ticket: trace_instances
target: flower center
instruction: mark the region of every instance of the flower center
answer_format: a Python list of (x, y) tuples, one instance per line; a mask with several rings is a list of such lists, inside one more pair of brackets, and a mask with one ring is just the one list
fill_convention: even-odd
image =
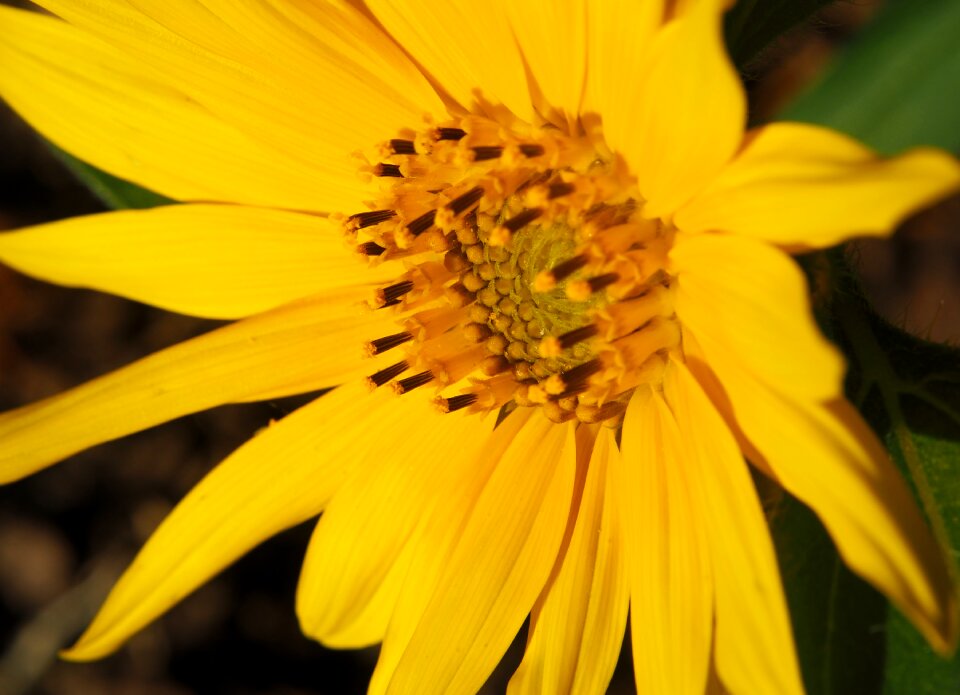
[(551, 419), (596, 422), (619, 419), (635, 386), (660, 380), (666, 352), (680, 347), (680, 328), (674, 316), (670, 278), (664, 267), (674, 232), (667, 224), (643, 218), (643, 202), (621, 158), (608, 150), (597, 127), (570, 135), (552, 127), (535, 127), (505, 118), (470, 117), (405, 133), (381, 145), (377, 164), (363, 163), (362, 173), (379, 181), (379, 192), (368, 211), (341, 218), (347, 236), (370, 264), (398, 261), (405, 269), (393, 283), (376, 291), (371, 307), (395, 313), (399, 332), (370, 341), (364, 349), (371, 356), (393, 351), (403, 358), (367, 378), (372, 387), (388, 385), (400, 394), (430, 384), (441, 390), (435, 402), (445, 413), (464, 408), (483, 412), (510, 405), (541, 406)]

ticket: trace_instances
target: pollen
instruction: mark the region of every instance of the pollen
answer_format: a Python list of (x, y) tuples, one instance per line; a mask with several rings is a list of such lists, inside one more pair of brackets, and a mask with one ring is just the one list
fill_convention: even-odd
[(633, 390), (641, 384), (659, 384), (667, 353), (681, 349), (681, 331), (673, 310), (673, 283), (665, 262), (675, 231), (665, 222), (644, 217), (644, 202), (620, 157), (607, 148), (599, 127), (584, 127), (576, 133), (473, 115), (460, 120), (401, 132), (375, 148), (380, 161), (361, 166), (361, 173), (378, 177), (368, 210), (343, 217), (343, 234), (369, 266), (391, 263), (398, 268), (396, 279), (372, 292), (369, 307), (396, 316), (397, 332), (373, 337), (361, 348), (368, 357), (397, 353), (390, 366), (370, 371), (370, 389), (389, 386), (398, 396), (419, 388), (433, 388), (438, 412), (486, 412), (507, 407), (539, 407), (552, 420), (618, 424)]

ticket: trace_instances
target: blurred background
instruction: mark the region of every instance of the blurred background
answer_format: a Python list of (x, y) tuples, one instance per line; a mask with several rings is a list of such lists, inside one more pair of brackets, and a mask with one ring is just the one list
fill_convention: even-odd
[[(376, 650), (335, 652), (324, 649), (300, 635), (293, 612), (293, 594), (311, 524), (290, 530), (256, 550), (137, 636), (118, 655), (87, 665), (58, 661), (56, 651), (71, 642), (88, 622), (113, 581), (164, 516), (208, 470), (271, 418), (279, 418), (299, 406), (303, 398), (224, 408), (189, 417), (88, 451), (22, 482), (0, 488), (0, 695), (31, 693), (55, 695), (173, 695), (207, 693), (296, 695), (363, 692), (376, 658)], [(156, 311), (139, 304), (88, 291), (59, 288), (31, 280), (0, 266), (0, 410), (16, 407), (60, 391), (214, 327), (215, 323)], [(923, 337), (943, 342), (960, 343), (960, 197), (912, 218), (891, 240), (858, 243), (861, 277), (876, 308), (894, 322)], [(30, 129), (0, 103), (0, 231), (103, 210), (102, 204), (79, 183)], [(753, 121), (769, 119), (809, 82), (876, 9), (879, 2), (836, 2), (762, 54), (747, 70)], [(487, 688), (500, 693), (520, 658), (522, 635)], [(632, 692), (629, 658), (623, 657), (610, 693)]]

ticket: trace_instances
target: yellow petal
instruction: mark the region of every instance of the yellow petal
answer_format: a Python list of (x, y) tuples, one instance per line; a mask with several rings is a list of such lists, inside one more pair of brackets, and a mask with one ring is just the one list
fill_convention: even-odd
[[(655, 34), (660, 27), (665, 11), (665, 0), (650, 0), (642, 3), (631, 0), (606, 0), (588, 5), (587, 39), (588, 67), (582, 112), (599, 114), (602, 118), (604, 139), (613, 150), (627, 154), (640, 152), (644, 135), (636, 125), (636, 114), (644, 108), (643, 91), (639, 88), (648, 66), (648, 58)], [(644, 163), (641, 158), (635, 162), (634, 170)]]
[[(215, 4), (212, 12), (199, 3), (178, 0), (162, 3), (144, 3), (138, 10), (116, 0), (92, 3), (45, 0), (42, 5), (106, 43), (123, 57), (119, 64), (132, 77), (139, 76), (174, 90), (221, 124), (225, 124), (272, 152), (278, 175), (260, 175), (278, 185), (304, 191), (304, 199), (291, 207), (313, 210), (363, 210), (362, 201), (370, 197), (369, 186), (356, 176), (358, 162), (350, 153), (394, 137), (399, 127), (419, 125), (423, 112), (442, 113), (443, 107), (423, 77), (403, 54), (366, 16), (349, 3), (327, 2), (320, 4), (252, 2)], [(103, 122), (113, 114), (105, 108), (100, 115), (101, 133), (83, 131), (93, 150), (116, 133)], [(166, 129), (188, 141), (181, 122), (173, 120)], [(134, 161), (147, 156), (148, 145), (124, 153)], [(154, 109), (153, 121), (166, 117), (167, 107)], [(87, 100), (90, 116), (97, 114), (96, 100)], [(170, 144), (167, 156), (177, 162), (177, 149)], [(63, 89), (68, 89), (77, 79), (70, 77)]]
[[(527, 0), (523, 2), (505, 2), (510, 26), (503, 29), (512, 32), (512, 37), (506, 38), (504, 42), (517, 41), (533, 81), (547, 103), (540, 111), (556, 122), (561, 114), (567, 122), (574, 122), (580, 110), (587, 63), (586, 44), (587, 0), (570, 0), (559, 3), (548, 0)], [(555, 109), (559, 114), (551, 113)]]
[(66, 285), (93, 288), (180, 312), (210, 318), (236, 318), (264, 311), (308, 295), (349, 285), (388, 280), (400, 271), (391, 264), (370, 270), (347, 250), (337, 226), (324, 218), (269, 209), (195, 204), (180, 205), (75, 218), (0, 235), (0, 261), (34, 277)]
[(306, 299), (225, 327), (151, 355), (128, 366), (53, 397), (0, 415), (0, 483), (15, 480), (86, 448), (191, 413), (228, 403), (274, 398), (329, 387), (378, 370), (389, 362), (361, 359), (361, 345), (370, 338), (396, 332), (390, 317), (357, 310), (359, 291), (346, 291)]
[(786, 489), (814, 510), (826, 526), (847, 565), (889, 597), (939, 651), (948, 652), (956, 642), (958, 633), (957, 600), (942, 553), (926, 526), (907, 487), (876, 438), (850, 404), (840, 398), (825, 404), (794, 398), (759, 380), (732, 355), (703, 345), (704, 352), (727, 390), (737, 421)]
[(705, 687), (710, 660), (713, 623), (713, 595), (711, 562), (707, 551), (704, 524), (714, 523), (698, 505), (691, 492), (692, 475), (676, 422), (660, 395), (643, 386), (632, 397), (623, 425), (623, 478), (616, 483), (632, 496), (622, 504), (622, 510), (630, 586), (631, 630), (635, 678), (638, 692), (660, 692), (681, 695), (701, 695)]
[(649, 202), (645, 212), (653, 216), (668, 215), (702, 189), (731, 158), (742, 140), (745, 121), (745, 95), (736, 73), (725, 51), (722, 34), (722, 1), (703, 0), (663, 27), (653, 41), (646, 70), (636, 93), (624, 107), (634, 104), (635, 110), (627, 111), (636, 134), (625, 141), (622, 152), (637, 178), (641, 193)]
[(431, 513), (424, 515), (421, 523), (408, 544), (411, 555), (408, 571), (390, 623), (368, 691), (369, 695), (379, 695), (386, 692), (394, 672), (407, 647), (432, 596), (445, 567), (452, 548), (457, 544), (476, 503), (501, 459), (519, 433), (537, 413), (531, 408), (521, 408), (514, 411), (494, 429), (480, 453), (472, 463), (461, 468), (454, 487), (457, 493), (439, 497)]
[(533, 120), (533, 111), (521, 55), (508, 27), (504, 4), (498, 0), (480, 3), (469, 0), (451, 0), (435, 3), (424, 3), (414, 9), (407, 3), (396, 0), (370, 0), (366, 4), (391, 35), (466, 109), (475, 103), (475, 91), (479, 89), (487, 99), (503, 104), (526, 121)]
[(785, 245), (818, 248), (830, 246), (857, 235), (887, 235), (907, 216), (960, 188), (960, 164), (945, 152), (922, 147), (886, 160), (851, 138), (825, 128), (797, 123), (776, 123), (751, 132), (749, 143), (703, 192), (676, 214), (675, 223), (686, 231), (729, 231)]
[(622, 504), (621, 490), (614, 482), (622, 465), (612, 429), (603, 428), (597, 438), (592, 457), (587, 464), (586, 480), (572, 535), (556, 576), (534, 608), (523, 662), (509, 683), (508, 694), (572, 693), (600, 695), (606, 691), (620, 652), (629, 604), (629, 592), (619, 515)]
[(123, 52), (60, 21), (48, 17), (0, 6), (0, 32), (5, 37), (0, 47), (0, 95), (46, 137), (82, 159), (119, 176), (176, 199), (213, 200), (316, 210), (317, 190), (324, 182), (309, 166), (261, 144), (210, 113), (177, 86), (127, 57)]
[(777, 693), (785, 695), (801, 695), (804, 691), (797, 662), (789, 618), (773, 546), (762, 510), (746, 465), (733, 437), (707, 397), (684, 365), (671, 362), (666, 372), (664, 387), (667, 401), (674, 414), (683, 446), (685, 463), (693, 499), (706, 520), (707, 542), (711, 552), (715, 589), (715, 656), (718, 673), (727, 689), (736, 693)]
[(806, 281), (800, 269), (789, 256), (763, 242), (747, 238), (716, 234), (680, 237), (669, 255), (677, 276), (676, 311), (683, 324), (692, 331), (705, 350), (708, 342), (718, 350), (728, 351), (749, 364), (752, 371), (766, 381), (787, 392), (810, 398), (831, 398), (842, 392), (844, 364), (839, 352), (821, 336), (812, 315)]
[(123, 642), (229, 564), (266, 539), (319, 513), (352, 468), (362, 463), (352, 457), (369, 439), (370, 418), (385, 418), (397, 405), (393, 399), (372, 399), (364, 386), (356, 383), (336, 389), (263, 430), (211, 471), (179, 504), (162, 523), (111, 592), (99, 613), (77, 644), (63, 654), (78, 661), (99, 658), (115, 650)]
[(310, 542), (297, 593), (297, 610), (304, 633), (323, 642), (344, 632), (366, 608), (397, 561), (420, 522), (441, 499), (459, 493), (454, 485), (466, 465), (471, 465), (487, 439), (495, 418), (485, 421), (469, 413), (440, 414), (429, 399), (412, 394), (397, 402), (396, 414), (376, 420), (377, 440), (353, 455), (362, 461), (355, 476), (346, 482), (323, 515)]
[(445, 565), (413, 635), (395, 669), (387, 691), (393, 695), (428, 692), (476, 692), (507, 649), (544, 586), (557, 557), (569, 513), (575, 465), (574, 425), (557, 426), (538, 413), (524, 427), (504, 454), (478, 498), (454, 548), (446, 558)]

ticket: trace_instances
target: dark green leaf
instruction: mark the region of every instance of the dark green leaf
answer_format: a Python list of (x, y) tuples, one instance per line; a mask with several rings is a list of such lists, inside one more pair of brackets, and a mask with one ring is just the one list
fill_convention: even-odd
[(785, 119), (823, 124), (850, 134), (885, 153), (894, 153), (908, 147), (925, 143), (960, 152), (960, 3), (955, 0), (899, 1), (890, 4), (839, 57), (821, 79), (781, 116)]
[(175, 202), (163, 196), (116, 177), (78, 159), (60, 148), (50, 144), (51, 148), (57, 156), (77, 178), (87, 186), (108, 208), (115, 209), (146, 208), (170, 204)]
[[(842, 297), (838, 304), (838, 317), (855, 361), (854, 386), (864, 398), (864, 413), (878, 432), (882, 433), (892, 457), (909, 481), (939, 541), (956, 558), (960, 557), (960, 392), (960, 352), (953, 348), (924, 341), (889, 325), (851, 297)], [(960, 656), (947, 660), (936, 656), (905, 618), (891, 608), (886, 623), (885, 695), (938, 695), (942, 693), (960, 693)]]
[(884, 598), (845, 568), (826, 531), (814, 514), (796, 499), (782, 492), (783, 497), (771, 506), (770, 522), (788, 602), (801, 667), (808, 695), (879, 695), (882, 691), (884, 638), (874, 627), (884, 622), (887, 608)]
[(729, 52), (736, 65), (741, 68), (747, 65), (780, 35), (809, 17), (820, 8), (828, 4), (832, 0), (741, 0), (725, 15), (725, 35)]

